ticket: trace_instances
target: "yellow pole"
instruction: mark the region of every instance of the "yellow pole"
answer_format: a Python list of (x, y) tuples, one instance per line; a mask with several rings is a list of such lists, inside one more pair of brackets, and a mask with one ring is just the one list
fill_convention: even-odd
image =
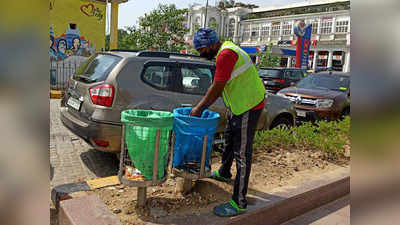
[(119, 3), (112, 2), (111, 5), (111, 18), (110, 37), (110, 50), (113, 49), (117, 49), (118, 43), (118, 11)]

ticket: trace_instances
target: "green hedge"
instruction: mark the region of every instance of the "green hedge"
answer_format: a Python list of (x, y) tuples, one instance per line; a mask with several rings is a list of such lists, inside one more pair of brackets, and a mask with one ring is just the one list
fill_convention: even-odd
[(318, 149), (327, 152), (330, 158), (336, 158), (344, 154), (344, 145), (349, 144), (350, 128), (350, 118), (348, 115), (344, 120), (327, 122), (328, 121), (319, 121), (314, 125), (309, 122), (303, 124), (289, 129), (276, 129), (261, 131), (257, 132), (254, 141), (254, 149), (259, 150), (265, 150), (272, 147), (274, 147), (308, 149)]

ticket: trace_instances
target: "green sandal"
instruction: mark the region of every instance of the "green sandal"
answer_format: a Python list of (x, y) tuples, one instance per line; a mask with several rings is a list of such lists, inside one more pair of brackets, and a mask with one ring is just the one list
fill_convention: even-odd
[(210, 177), (210, 178), (220, 181), (225, 182), (229, 182), (230, 180), (230, 178), (227, 178), (223, 177), (220, 175), (218, 170), (217, 170), (213, 172), (212, 173)]
[(218, 206), (214, 207), (213, 211), (217, 216), (226, 217), (230, 217), (242, 214), (248, 211), (245, 209), (239, 208), (235, 201), (231, 200), (229, 202)]

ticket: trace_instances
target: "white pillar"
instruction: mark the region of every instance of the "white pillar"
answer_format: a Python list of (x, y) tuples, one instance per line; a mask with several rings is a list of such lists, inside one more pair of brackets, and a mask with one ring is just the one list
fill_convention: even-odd
[(315, 71), (317, 67), (318, 53), (319, 52), (315, 50), (314, 52), (313, 61), (313, 65), (312, 69)]
[(252, 32), (253, 26), (251, 22), (249, 25), (249, 34), (248, 41), (251, 41), (252, 36)]
[(219, 25), (220, 29), (220, 37), (224, 37), (224, 31), (225, 19), (223, 14), (221, 14), (220, 17), (221, 18), (220, 21), (220, 27)]
[(347, 52), (345, 56), (345, 65), (344, 72), (350, 72), (350, 52)]
[(188, 16), (188, 25), (190, 30), (190, 34), (193, 34), (193, 23), (192, 19), (193, 17), (190, 13)]
[(234, 36), (235, 37), (239, 35), (239, 25), (238, 20), (239, 19), (235, 18)]
[(332, 32), (330, 33), (334, 34), (336, 30), (336, 17), (333, 17), (332, 22)]
[(321, 32), (321, 18), (318, 18), (318, 25), (317, 34), (320, 34)]
[(288, 58), (287, 64), (287, 68), (290, 68), (291, 66), (291, 62), (292, 58), (290, 55)]
[(333, 51), (329, 51), (328, 58), (327, 68), (331, 68), (332, 67), (333, 55)]
[(234, 42), (239, 43), (241, 42), (240, 38), (242, 37), (243, 33), (243, 25), (241, 25), (238, 17), (236, 17), (235, 20), (235, 34), (233, 40)]
[(204, 20), (205, 15), (202, 11), (201, 16), (201, 21), (200, 22), (201, 28), (205, 27)]

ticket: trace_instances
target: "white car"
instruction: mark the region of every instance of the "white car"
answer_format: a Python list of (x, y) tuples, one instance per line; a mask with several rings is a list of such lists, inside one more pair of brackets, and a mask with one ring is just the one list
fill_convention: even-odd
[(198, 88), (199, 86), (199, 82), (200, 78), (198, 77), (183, 77), (183, 78), (182, 82), (185, 88)]

